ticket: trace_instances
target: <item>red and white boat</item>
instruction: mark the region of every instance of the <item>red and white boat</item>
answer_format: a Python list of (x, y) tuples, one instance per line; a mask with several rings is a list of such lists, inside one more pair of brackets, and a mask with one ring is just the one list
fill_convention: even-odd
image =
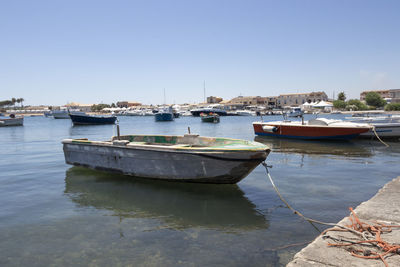
[(333, 139), (348, 140), (356, 137), (361, 134), (369, 131), (373, 126), (363, 123), (358, 123), (348, 122), (323, 118), (319, 118), (306, 121), (283, 121), (261, 122), (253, 122), (254, 131), (256, 135), (265, 136), (271, 136), (288, 138), (307, 139)]

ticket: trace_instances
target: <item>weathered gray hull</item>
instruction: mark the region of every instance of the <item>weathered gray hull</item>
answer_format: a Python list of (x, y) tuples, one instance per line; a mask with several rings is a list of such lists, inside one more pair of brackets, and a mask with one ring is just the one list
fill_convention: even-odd
[(153, 149), (144, 149), (121, 146), (94, 145), (89, 143), (85, 144), (69, 142), (63, 142), (66, 163), (74, 165), (85, 166), (93, 169), (97, 169), (118, 172), (128, 175), (147, 178), (191, 182), (214, 183), (236, 183), (245, 177), (261, 162), (267, 157), (269, 151), (239, 152), (203, 152), (189, 153), (186, 151), (169, 151)]
[(11, 126), (23, 126), (23, 117), (18, 117), (20, 118), (12, 118), (0, 119), (0, 127)]

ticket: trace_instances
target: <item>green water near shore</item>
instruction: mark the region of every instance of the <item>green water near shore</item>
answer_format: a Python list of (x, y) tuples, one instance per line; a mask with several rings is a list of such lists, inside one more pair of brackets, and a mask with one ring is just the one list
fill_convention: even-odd
[[(112, 125), (72, 127), (70, 120), (55, 120), (51, 118), (27, 117), (23, 127), (0, 128), (0, 198), (2, 205), (0, 212), (0, 266), (89, 266), (178, 266), (284, 266), (305, 244), (278, 250), (282, 246), (310, 241), (319, 234), (312, 227), (285, 208), (269, 184), (262, 166), (257, 167), (251, 174), (237, 185), (204, 185), (141, 180), (130, 177), (65, 165), (61, 142), (65, 138), (87, 138), (95, 140), (106, 140), (117, 131)], [(280, 191), (293, 206), (303, 212), (306, 216), (325, 221), (336, 222), (348, 214), (347, 207), (354, 207), (373, 196), (380, 187), (400, 173), (399, 157), (400, 153), (400, 144), (391, 141), (388, 149), (377, 141), (325, 142), (302, 141), (254, 137), (251, 122), (259, 119), (254, 117), (222, 117), (219, 124), (202, 124), (200, 118), (186, 117), (165, 123), (156, 123), (152, 117), (120, 117), (121, 134), (183, 134), (191, 126), (191, 131), (206, 136), (228, 137), (259, 141), (270, 146), (272, 150), (267, 162), (273, 165), (271, 172)], [(281, 117), (269, 117), (275, 120)]]

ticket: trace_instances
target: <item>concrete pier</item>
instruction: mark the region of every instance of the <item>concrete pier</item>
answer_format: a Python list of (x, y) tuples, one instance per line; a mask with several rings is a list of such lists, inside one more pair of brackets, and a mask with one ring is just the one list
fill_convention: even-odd
[[(293, 260), (286, 267), (325, 266), (384, 266), (383, 262), (378, 259), (363, 259), (352, 256), (346, 247), (335, 247), (327, 246), (328, 242), (335, 243), (329, 238), (325, 240), (320, 235), (310, 244), (295, 255)], [(370, 222), (374, 224), (378, 221), (387, 224), (393, 224), (400, 225), (400, 177), (397, 177), (380, 189), (374, 197), (367, 201), (360, 204), (355, 210), (356, 215), (363, 221)], [(392, 232), (382, 234), (382, 239), (391, 243), (400, 244), (400, 228), (393, 228)], [(335, 232), (331, 231), (327, 234), (334, 238), (354, 239), (355, 235), (347, 232)], [(385, 259), (389, 266), (400, 266), (400, 254), (393, 254)], [(349, 217), (346, 217), (337, 224), (350, 225)]]

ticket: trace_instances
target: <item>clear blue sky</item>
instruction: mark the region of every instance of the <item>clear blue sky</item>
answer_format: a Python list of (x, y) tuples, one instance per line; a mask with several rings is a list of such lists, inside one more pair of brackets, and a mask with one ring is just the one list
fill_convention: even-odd
[(63, 104), (73, 101), (90, 104), (115, 102), (119, 100), (138, 101), (147, 104), (163, 103), (163, 88), (166, 88), (167, 103), (199, 102), (203, 100), (203, 83), (205, 79), (207, 95), (215, 95), (228, 99), (240, 95), (272, 96), (280, 94), (323, 90), (331, 97), (334, 92), (344, 91), (349, 98), (358, 98), (361, 91), (377, 89), (400, 88), (400, 1), (369, 0), (306, 0), (244, 1), (225, 0), (139, 1), (63, 0), (36, 1), (2, 0), (0, 4), (0, 100), (23, 97), (26, 104)]

